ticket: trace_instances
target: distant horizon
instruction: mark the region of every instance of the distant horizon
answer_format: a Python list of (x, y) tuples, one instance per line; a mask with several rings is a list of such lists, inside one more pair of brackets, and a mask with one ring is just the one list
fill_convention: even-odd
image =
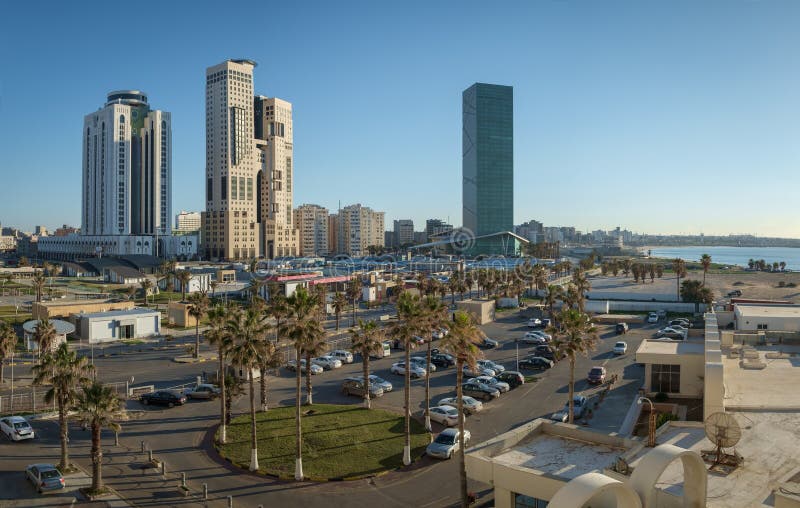
[[(796, 27), (800, 6), (797, 2), (698, 2), (683, 0), (661, 4), (622, 0), (601, 3), (508, 1), (501, 10), (476, 0), (387, 4), (364, 2), (250, 5), (233, 30), (220, 25), (219, 13), (203, 0), (194, 8), (146, 1), (142, 9), (157, 16), (159, 37), (133, 37), (135, 50), (120, 51), (118, 20), (130, 16), (128, 5), (96, 3), (10, 4), (0, 25), (0, 53), (9, 72), (0, 79), (0, 165), (7, 186), (0, 207), (0, 222), (26, 230), (58, 221), (80, 227), (81, 131), (84, 116), (102, 106), (109, 90), (140, 89), (147, 93), (151, 107), (172, 113), (173, 210), (203, 211), (205, 178), (205, 69), (229, 58), (251, 58), (259, 64), (254, 73), (255, 94), (282, 98), (294, 104), (294, 206), (307, 202), (329, 207), (357, 202), (386, 213), (386, 221), (411, 218), (419, 231), (426, 218), (438, 218), (461, 225), (461, 92), (477, 81), (514, 86), (514, 223), (536, 220), (548, 226), (573, 226), (582, 231), (598, 229), (593, 223), (662, 235), (701, 234), (727, 237), (729, 231), (758, 231), (758, 237), (800, 239), (800, 221), (781, 220), (796, 215), (795, 189), (800, 188), (800, 122), (800, 68), (794, 65), (800, 34)], [(269, 27), (269, 37), (264, 37), (264, 19), (281, 19)], [(475, 21), (480, 20), (480, 39), (476, 44)]]

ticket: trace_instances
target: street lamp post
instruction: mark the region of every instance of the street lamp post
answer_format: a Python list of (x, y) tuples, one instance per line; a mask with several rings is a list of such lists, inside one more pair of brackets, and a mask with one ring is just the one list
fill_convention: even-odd
[(648, 421), (648, 447), (655, 447), (656, 441), (655, 437), (656, 425), (656, 414), (654, 408), (653, 402), (649, 398), (643, 397), (639, 397), (637, 400), (637, 404), (641, 405), (644, 402), (648, 402), (650, 411)]

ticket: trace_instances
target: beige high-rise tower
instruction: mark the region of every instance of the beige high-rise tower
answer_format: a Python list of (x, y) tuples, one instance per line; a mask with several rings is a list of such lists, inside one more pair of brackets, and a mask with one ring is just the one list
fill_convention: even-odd
[(202, 216), (204, 258), (211, 259), (244, 260), (259, 256), (259, 231), (257, 201), (257, 176), (259, 169), (260, 152), (256, 147), (254, 135), (253, 90), (253, 70), (257, 63), (250, 60), (228, 60), (207, 69), (206, 100), (206, 209)]
[(254, 100), (255, 134), (259, 166), (258, 180), (259, 184), (257, 205), (259, 216), (262, 254), (269, 259), (279, 257), (299, 255), (298, 232), (293, 219), (293, 153), (292, 104), (281, 99), (256, 96)]

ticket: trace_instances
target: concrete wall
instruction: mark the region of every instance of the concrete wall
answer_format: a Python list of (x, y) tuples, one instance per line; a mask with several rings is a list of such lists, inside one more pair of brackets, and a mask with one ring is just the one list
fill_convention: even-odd
[(178, 302), (169, 302), (167, 313), (168, 322), (171, 324), (182, 327), (193, 327), (196, 323), (196, 319), (189, 314), (189, 304)]
[(696, 354), (670, 355), (652, 355), (648, 354), (643, 360), (637, 354), (637, 360), (645, 364), (645, 377), (643, 385), (647, 394), (651, 395), (657, 392), (651, 386), (652, 365), (657, 364), (680, 365), (680, 393), (668, 393), (668, 395), (675, 397), (698, 397), (703, 395), (704, 385), (703, 386), (704, 366), (704, 359), (703, 355)]
[(133, 320), (134, 328), (134, 334), (132, 338), (144, 338), (154, 336), (160, 334), (160, 313), (154, 311), (152, 312), (144, 312), (137, 315), (115, 316), (81, 317), (80, 330), (81, 338), (91, 343), (106, 342), (112, 342), (120, 339), (120, 322), (125, 323)]
[(477, 324), (482, 325), (494, 321), (495, 317), (495, 304), (494, 300), (464, 300), (456, 303), (458, 310), (464, 311), (472, 315), (475, 319)]
[[(585, 308), (586, 312), (607, 313), (613, 311), (654, 311), (663, 310), (669, 312), (692, 313), (696, 312), (696, 308), (694, 303), (673, 302), (647, 301), (632, 301), (610, 300), (585, 300)], [(705, 311), (705, 304), (699, 304), (699, 312)]]
[(800, 331), (800, 319), (793, 317), (771, 316), (749, 316), (743, 317), (738, 306), (735, 308), (736, 329), (743, 331), (756, 331), (759, 325), (767, 325), (767, 330), (776, 331)]
[(133, 301), (110, 302), (104, 301), (90, 301), (58, 302), (51, 302), (37, 303), (35, 301), (32, 305), (32, 319), (55, 318), (66, 318), (75, 314), (105, 312), (115, 310), (126, 310), (134, 308), (135, 305)]

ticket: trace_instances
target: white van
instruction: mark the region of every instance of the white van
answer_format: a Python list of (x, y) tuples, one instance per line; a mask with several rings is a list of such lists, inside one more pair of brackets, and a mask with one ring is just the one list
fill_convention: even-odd
[(378, 359), (390, 356), (391, 352), (391, 345), (390, 341), (384, 341), (382, 344), (382, 355), (380, 351), (376, 354), (370, 356), (373, 358)]

